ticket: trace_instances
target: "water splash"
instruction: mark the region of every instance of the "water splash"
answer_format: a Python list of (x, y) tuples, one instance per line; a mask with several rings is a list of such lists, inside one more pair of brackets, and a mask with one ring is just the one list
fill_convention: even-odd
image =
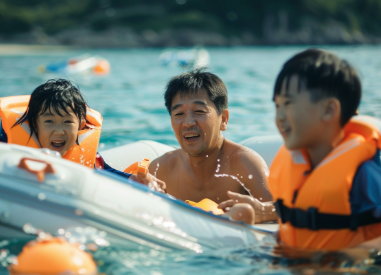
[[(215, 174), (215, 177), (219, 178), (220, 177), (228, 177), (232, 178), (232, 179), (237, 181), (245, 190), (251, 197), (252, 195), (250, 191), (250, 189), (246, 188), (246, 187), (243, 182), (241, 182), (239, 178), (233, 175), (225, 174)], [(237, 175), (239, 175), (238, 173)]]

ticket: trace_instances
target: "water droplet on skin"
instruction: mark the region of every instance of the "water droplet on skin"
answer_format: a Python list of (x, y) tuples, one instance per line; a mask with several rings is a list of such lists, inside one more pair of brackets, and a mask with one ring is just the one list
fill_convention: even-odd
[(273, 207), (272, 212), (275, 212), (277, 210), (274, 208)]
[(262, 200), (262, 197), (258, 198), (261, 200)]
[(217, 159), (218, 162), (220, 162), (220, 159)]
[(205, 156), (208, 157), (208, 155)]
[(248, 178), (251, 179), (253, 178), (253, 175), (249, 175)]

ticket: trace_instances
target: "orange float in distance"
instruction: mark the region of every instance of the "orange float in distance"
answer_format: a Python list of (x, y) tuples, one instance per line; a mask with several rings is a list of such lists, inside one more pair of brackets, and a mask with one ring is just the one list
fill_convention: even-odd
[(102, 75), (103, 74), (108, 74), (110, 71), (110, 65), (108, 61), (104, 59), (100, 59), (102, 60), (99, 60), (95, 67), (93, 69), (94, 74)]
[(224, 212), (223, 210), (218, 208), (218, 204), (213, 201), (209, 199), (205, 198), (199, 202), (195, 202), (187, 200), (185, 202), (191, 205), (192, 206), (199, 208), (207, 212), (211, 212), (216, 215), (220, 215), (225, 213)]
[(41, 241), (32, 241), (27, 243), (23, 248), (22, 252), (18, 255), (17, 260), (18, 264), (13, 264), (8, 267), (9, 273), (12, 275), (56, 275), (65, 272), (64, 274), (72, 274), (95, 275), (97, 271), (97, 267), (93, 260), (91, 255), (81, 250), (75, 245), (68, 242), (62, 238), (54, 237), (49, 239), (45, 239)]

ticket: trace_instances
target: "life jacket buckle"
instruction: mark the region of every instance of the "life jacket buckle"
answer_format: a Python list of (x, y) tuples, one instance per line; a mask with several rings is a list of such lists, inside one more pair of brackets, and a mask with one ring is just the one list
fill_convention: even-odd
[(281, 219), (282, 223), (285, 223), (287, 220), (285, 216), (285, 210), (284, 212), (285, 208), (284, 210), (283, 200), (279, 199), (275, 202), (274, 203), (276, 211), (277, 214), (280, 219)]
[(318, 209), (314, 207), (311, 207), (307, 209), (306, 216), (308, 220), (308, 228), (312, 230), (316, 230), (320, 229), (318, 227)]

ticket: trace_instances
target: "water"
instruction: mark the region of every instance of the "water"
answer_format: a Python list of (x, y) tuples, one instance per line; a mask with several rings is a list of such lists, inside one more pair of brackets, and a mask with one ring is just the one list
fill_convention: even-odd
[[(172, 77), (185, 71), (179, 67), (161, 67), (157, 59), (162, 49), (145, 49), (141, 50), (81, 50), (44, 54), (25, 54), (17, 56), (0, 56), (0, 97), (25, 94), (29, 94), (44, 81), (51, 78), (62, 77), (70, 79), (78, 83), (90, 106), (102, 113), (104, 118), (100, 146), (101, 150), (144, 139), (153, 140), (170, 145), (178, 146), (170, 124), (169, 116), (164, 106), (163, 94), (166, 82)], [(197, 255), (190, 253), (176, 253), (162, 252), (134, 245), (120, 246), (111, 242), (110, 246), (99, 249), (93, 254), (101, 267), (101, 271), (107, 274), (192, 274), (196, 272), (203, 274), (288, 274), (292, 273), (305, 274), (330, 274), (333, 261), (324, 264), (323, 260), (314, 261), (311, 269), (311, 257), (291, 259), (272, 255), (273, 244), (267, 244), (243, 250), (220, 250)], [(217, 74), (224, 82), (228, 89), (230, 118), (228, 128), (224, 135), (237, 143), (251, 136), (273, 135), (277, 133), (274, 122), (274, 105), (271, 99), (274, 82), (282, 64), (290, 57), (306, 47), (242, 47), (238, 48), (208, 48), (211, 58), (210, 71)], [(344, 47), (322, 47), (336, 53), (350, 62), (359, 72), (363, 86), (363, 98), (359, 109), (360, 113), (381, 118), (381, 58), (381, 46), (346, 46)], [(78, 75), (74, 76), (40, 74), (37, 69), (39, 65), (67, 59), (85, 53), (100, 55), (110, 60), (112, 71), (110, 75), (100, 77)], [(334, 271), (350, 274), (360, 271), (379, 273), (379, 269), (367, 265), (358, 259), (351, 262), (338, 260), (340, 269)], [(8, 243), (0, 243), (0, 249), (7, 249), (17, 255), (26, 240), (16, 239)], [(4, 269), (0, 269), (0, 273), (6, 273)]]

